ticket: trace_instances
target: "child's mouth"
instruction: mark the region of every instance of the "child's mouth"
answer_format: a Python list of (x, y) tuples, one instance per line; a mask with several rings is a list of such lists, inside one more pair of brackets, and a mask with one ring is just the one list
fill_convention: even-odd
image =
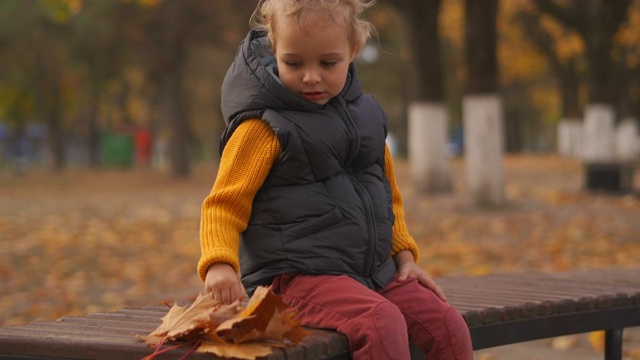
[(306, 99), (312, 101), (319, 100), (324, 98), (324, 93), (322, 92), (304, 92), (303, 95)]

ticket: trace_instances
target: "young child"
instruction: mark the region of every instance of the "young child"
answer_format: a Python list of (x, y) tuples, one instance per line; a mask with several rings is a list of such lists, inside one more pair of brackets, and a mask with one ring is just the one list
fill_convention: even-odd
[(334, 329), (348, 336), (353, 359), (409, 359), (409, 340), (424, 351), (429, 359), (473, 359), (468, 328), (459, 313), (448, 304), (440, 287), (416, 263), (420, 252), (406, 227), (401, 196), (395, 181), (392, 157), (385, 143), (387, 120), (383, 111), (371, 96), (363, 94), (352, 63), (372, 32), (372, 25), (360, 18), (361, 12), (372, 3), (364, 0), (262, 0), (253, 16), (254, 27), (241, 45), (222, 85), (222, 110), (227, 126), (221, 140), (221, 162), (213, 190), (203, 203), (201, 225), (201, 257), (197, 270), (208, 292), (218, 301), (230, 303), (260, 285), (271, 286), (296, 311), (304, 326)]

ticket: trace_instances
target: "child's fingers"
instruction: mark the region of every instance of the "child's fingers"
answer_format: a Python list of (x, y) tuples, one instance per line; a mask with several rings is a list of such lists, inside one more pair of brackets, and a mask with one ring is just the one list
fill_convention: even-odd
[(225, 288), (221, 290), (221, 302), (226, 305), (230, 304), (232, 302), (231, 298), (232, 298), (231, 292), (229, 288)]
[(399, 268), (401, 269), (398, 269), (397, 281), (400, 282), (404, 282), (409, 276), (410, 272), (408, 269), (404, 268)]
[(419, 278), (419, 282), (424, 286), (432, 290), (442, 301), (447, 302), (447, 300), (443, 290), (440, 287), (433, 279), (427, 276), (423, 276)]

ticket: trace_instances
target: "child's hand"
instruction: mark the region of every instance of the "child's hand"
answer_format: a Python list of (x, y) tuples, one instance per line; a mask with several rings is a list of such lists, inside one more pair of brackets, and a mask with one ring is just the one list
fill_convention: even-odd
[(237, 274), (231, 265), (224, 263), (217, 263), (212, 265), (208, 268), (205, 280), (204, 289), (206, 293), (211, 293), (214, 300), (223, 304), (230, 304), (236, 300), (246, 295), (245, 290)]
[(423, 286), (432, 290), (442, 301), (446, 302), (447, 300), (443, 291), (437, 283), (419, 266), (415, 262), (412, 253), (409, 251), (402, 251), (393, 256), (397, 269), (397, 281), (402, 282), (408, 279), (416, 279)]

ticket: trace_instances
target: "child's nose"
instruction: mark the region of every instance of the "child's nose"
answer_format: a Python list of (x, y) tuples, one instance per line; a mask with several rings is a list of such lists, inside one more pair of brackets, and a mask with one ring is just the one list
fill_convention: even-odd
[(315, 69), (310, 69), (305, 72), (303, 79), (304, 82), (308, 84), (315, 84), (319, 82), (320, 82), (321, 77), (319, 72)]

